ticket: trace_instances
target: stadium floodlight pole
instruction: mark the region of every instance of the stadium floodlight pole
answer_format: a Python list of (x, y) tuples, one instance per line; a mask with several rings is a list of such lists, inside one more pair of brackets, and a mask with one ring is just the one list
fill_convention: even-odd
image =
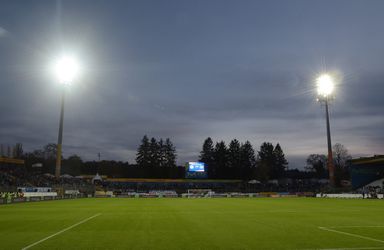
[(328, 156), (327, 165), (329, 173), (329, 178), (331, 186), (335, 186), (335, 177), (334, 175), (335, 171), (334, 167), (332, 147), (331, 138), (330, 128), (329, 113), (329, 101), (333, 98), (332, 94), (334, 90), (334, 81), (331, 76), (327, 74), (323, 74), (318, 77), (316, 81), (317, 86), (318, 100), (319, 102), (324, 103), (325, 107), (326, 117), (327, 139), (328, 149)]
[(60, 113), (60, 120), (58, 138), (57, 149), (56, 162), (55, 175), (58, 179), (61, 174), (61, 166), (62, 148), (63, 126), (64, 115), (65, 93), (67, 88), (73, 81), (78, 72), (78, 65), (75, 59), (71, 57), (65, 56), (58, 60), (55, 66), (55, 72), (58, 78), (59, 82), (62, 86), (61, 108)]

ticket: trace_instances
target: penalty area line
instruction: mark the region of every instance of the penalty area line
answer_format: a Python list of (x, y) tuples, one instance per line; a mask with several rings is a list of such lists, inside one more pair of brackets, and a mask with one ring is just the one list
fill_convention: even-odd
[(26, 250), (45, 241), (49, 239), (67, 231), (73, 228), (90, 220), (96, 217), (101, 215), (101, 213), (98, 213), (81, 221), (74, 224), (62, 230), (44, 238), (25, 247), (20, 250)]
[(333, 229), (324, 227), (319, 227), (317, 228), (326, 231), (332, 232), (349, 236), (357, 238), (359, 238), (363, 239), (377, 242), (384, 243), (384, 241), (382, 240), (377, 239), (360, 235), (356, 234), (349, 233)]
[(304, 249), (307, 250), (380, 250), (384, 249), (384, 245), (383, 247), (363, 247), (347, 248), (324, 248), (308, 249)]
[(350, 226), (327, 226), (327, 228), (380, 228), (384, 227), (384, 225), (371, 225), (361, 226), (354, 225)]

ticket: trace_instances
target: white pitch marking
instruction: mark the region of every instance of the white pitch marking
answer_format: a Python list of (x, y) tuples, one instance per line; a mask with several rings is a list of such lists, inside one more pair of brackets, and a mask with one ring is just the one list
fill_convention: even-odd
[(380, 250), (384, 249), (384, 245), (383, 247), (366, 247), (350, 248), (334, 248), (318, 249), (305, 249), (308, 250)]
[(98, 213), (77, 223), (62, 230), (44, 238), (23, 248), (20, 250), (25, 250), (30, 248), (47, 240), (58, 235), (75, 227), (92, 219), (96, 217), (101, 215), (101, 213)]
[(324, 227), (317, 227), (322, 230), (323, 230), (337, 233), (346, 235), (354, 237), (368, 240), (377, 242), (384, 243), (384, 241), (382, 240), (377, 239), (373, 238), (360, 235), (356, 234), (349, 233), (345, 232), (332, 229)]
[(375, 225), (359, 226), (353, 225), (351, 226), (336, 226), (326, 227), (329, 228), (379, 228), (384, 227), (384, 225)]

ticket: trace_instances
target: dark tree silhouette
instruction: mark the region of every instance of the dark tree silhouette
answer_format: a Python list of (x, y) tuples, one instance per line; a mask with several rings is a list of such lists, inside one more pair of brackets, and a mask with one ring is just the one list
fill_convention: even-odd
[(65, 174), (69, 174), (74, 176), (79, 175), (81, 174), (83, 163), (81, 157), (75, 154), (70, 156), (66, 159), (63, 160), (63, 167), (62, 172)]
[(256, 161), (255, 152), (253, 148), (253, 147), (249, 141), (246, 141), (245, 143), (241, 145), (241, 165), (244, 167), (248, 168), (252, 168), (256, 167)]
[(158, 162), (160, 167), (166, 166), (166, 149), (163, 139), (161, 138), (158, 143), (159, 157)]
[(335, 143), (337, 144), (333, 145), (333, 154), (334, 164), (339, 167), (342, 168), (346, 168), (347, 164), (348, 161), (352, 159), (352, 158), (347, 149), (345, 146), (339, 143)]
[(259, 176), (261, 180), (275, 179), (279, 178), (283, 176), (287, 167), (288, 163), (282, 149), (278, 143), (275, 148), (272, 143), (264, 142), (261, 146), (258, 152), (257, 162), (258, 168), (258, 172), (257, 170)]
[(203, 145), (201, 153), (200, 151), (199, 161), (204, 162), (208, 173), (208, 177), (210, 178), (214, 178), (216, 175), (214, 160), (214, 148), (212, 139), (209, 137), (204, 141)]
[(272, 144), (268, 142), (264, 142), (260, 147), (260, 150), (258, 151), (257, 162), (257, 168), (258, 178), (263, 181), (268, 180), (271, 178), (275, 178), (272, 175), (272, 171), (274, 163), (274, 148)]
[(17, 158), (23, 158), (23, 145), (20, 143), (16, 143), (15, 147), (14, 148), (14, 157)]
[(44, 152), (44, 158), (48, 160), (55, 160), (57, 156), (57, 144), (53, 143), (48, 143), (50, 144), (45, 145), (43, 150)]
[(310, 155), (309, 155), (306, 161), (306, 165), (307, 164), (305, 168), (307, 171), (314, 172), (316, 177), (319, 178), (325, 178), (326, 176), (327, 169), (326, 168), (327, 157), (324, 155), (316, 154), (312, 154)]
[(237, 139), (233, 139), (230, 143), (229, 146), (227, 156), (228, 154), (228, 167), (234, 168), (239, 171), (240, 171), (242, 162), (241, 161), (241, 155), (240, 144), (238, 140)]
[(169, 138), (165, 139), (167, 140), (160, 139), (158, 143), (154, 137), (149, 141), (147, 136), (145, 135), (142, 140), (142, 142), (138, 149), (136, 160), (137, 164), (142, 167), (176, 167), (176, 150)]
[(240, 162), (241, 170), (241, 175), (242, 179), (250, 179), (254, 177), (254, 172), (256, 165), (256, 161), (255, 152), (250, 142), (246, 141), (245, 143), (241, 145), (240, 149), (241, 157), (241, 164)]
[(347, 162), (352, 159), (351, 155), (348, 152), (347, 148), (343, 145), (339, 143), (336, 143), (333, 147), (333, 155), (335, 170), (335, 177), (336, 185), (340, 185), (340, 181), (344, 179), (350, 179), (350, 175)]
[(214, 156), (215, 168), (215, 169), (217, 173), (217, 177), (225, 177), (226, 168), (228, 167), (228, 152), (227, 147), (224, 141), (221, 141), (216, 143), (213, 156)]
[(150, 166), (155, 167), (159, 167), (160, 165), (160, 149), (159, 144), (158, 144), (156, 139), (152, 137), (150, 141), (149, 148), (149, 156)]
[(165, 166), (168, 167), (176, 167), (176, 160), (177, 156), (175, 147), (174, 146), (169, 138), (167, 138), (165, 142), (164, 148), (165, 156)]
[(287, 167), (288, 163), (288, 161), (287, 161), (279, 143), (278, 142), (274, 149), (273, 153), (274, 155), (273, 174), (274, 178), (278, 178), (282, 177)]
[(150, 145), (148, 137), (145, 134), (144, 136), (139, 147), (137, 151), (136, 158), (136, 163), (141, 167), (146, 167), (150, 166), (151, 162), (150, 161)]

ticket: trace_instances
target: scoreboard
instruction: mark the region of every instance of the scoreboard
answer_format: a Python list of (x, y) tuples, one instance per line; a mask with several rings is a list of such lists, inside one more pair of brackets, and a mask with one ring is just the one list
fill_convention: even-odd
[(206, 174), (205, 164), (202, 162), (187, 162), (186, 167), (186, 172), (185, 177), (188, 178), (193, 178), (198, 179), (207, 178), (207, 172)]
[(188, 162), (188, 171), (193, 172), (204, 172), (205, 170), (205, 164), (202, 162)]

